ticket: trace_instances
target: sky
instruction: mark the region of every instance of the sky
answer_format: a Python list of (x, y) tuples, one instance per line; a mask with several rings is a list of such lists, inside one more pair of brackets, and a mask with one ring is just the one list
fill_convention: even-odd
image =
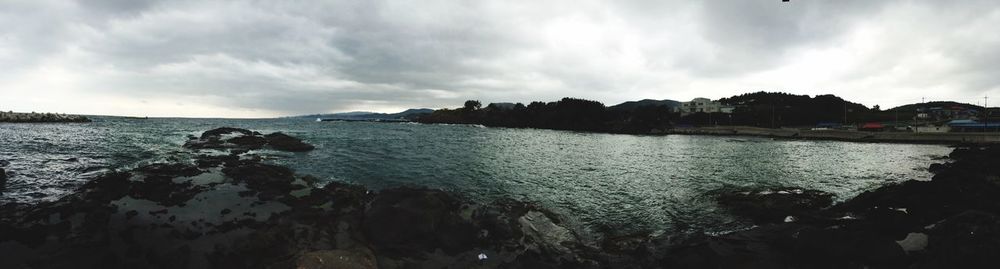
[(989, 96), (989, 103), (1000, 103), (1000, 2), (993, 0), (942, 1), (796, 0), (691, 1), (687, 0), (610, 1), (577, 0), (530, 1), (391, 1), (369, 0), (321, 1), (272, 1), (0, 0), (0, 87), (0, 110), (54, 112), (96, 115), (207, 117), (267, 117), (349, 111), (397, 112), (409, 108), (459, 107), (467, 98), (490, 102), (554, 101), (564, 97), (586, 98), (610, 105), (630, 100), (649, 99), (689, 100), (696, 97), (720, 98), (755, 91), (777, 91), (808, 95), (833, 94), (870, 106), (889, 107), (928, 100), (950, 100), (980, 104)]

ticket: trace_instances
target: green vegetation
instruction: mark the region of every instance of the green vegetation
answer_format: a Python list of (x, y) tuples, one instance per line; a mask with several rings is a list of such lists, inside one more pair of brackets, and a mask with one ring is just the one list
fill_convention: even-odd
[[(751, 126), (769, 128), (792, 127), (807, 127), (822, 124), (830, 126), (859, 126), (868, 122), (883, 122), (890, 126), (912, 124), (920, 113), (930, 113), (932, 108), (963, 112), (944, 116), (931, 113), (930, 117), (937, 122), (960, 117), (982, 117), (976, 111), (983, 111), (983, 107), (953, 102), (934, 102), (906, 105), (885, 110), (876, 105), (871, 108), (833, 95), (819, 95), (815, 97), (776, 92), (753, 92), (717, 100), (725, 107), (732, 108), (732, 113), (680, 113), (677, 109), (681, 103), (670, 100), (648, 100), (632, 101), (609, 107), (599, 102), (568, 97), (555, 102), (534, 102), (527, 104), (494, 103), (485, 107), (477, 100), (467, 100), (461, 108), (436, 110), (432, 113), (419, 115), (412, 120), (425, 123), (479, 124), (494, 127), (533, 128), (599, 132), (640, 134), (659, 133), (677, 126)], [(921, 123), (932, 122), (923, 119)]]
[(671, 127), (671, 120), (677, 118), (668, 106), (639, 106), (629, 110), (610, 109), (600, 102), (571, 98), (565, 98), (555, 102), (533, 102), (526, 106), (520, 102), (509, 107), (492, 104), (482, 109), (480, 101), (473, 100), (467, 101), (462, 108), (454, 109), (442, 109), (416, 119), (417, 122), (431, 123), (478, 124), (494, 127), (530, 128), (599, 132), (624, 133), (651, 133), (660, 132)]

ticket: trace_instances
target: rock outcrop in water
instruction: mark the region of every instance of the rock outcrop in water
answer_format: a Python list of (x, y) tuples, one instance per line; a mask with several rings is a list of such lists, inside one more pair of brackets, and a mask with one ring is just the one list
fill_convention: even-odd
[(184, 147), (192, 149), (212, 149), (249, 150), (256, 150), (266, 148), (282, 151), (301, 152), (313, 150), (314, 146), (305, 143), (300, 139), (281, 133), (274, 133), (263, 135), (261, 133), (239, 128), (223, 127), (204, 132), (200, 137), (192, 137), (185, 143)]
[(198, 152), (194, 161), (149, 164), (130, 171), (112, 172), (84, 185), (77, 194), (36, 206), (8, 205), (0, 207), (0, 268), (441, 268), (984, 268), (1000, 263), (1000, 177), (1000, 148), (960, 147), (952, 153), (953, 162), (936, 166), (937, 175), (932, 181), (911, 181), (871, 191), (835, 206), (829, 193), (791, 188), (715, 193), (718, 203), (760, 225), (751, 229), (715, 236), (688, 233), (642, 234), (605, 238), (598, 243), (585, 242), (555, 214), (530, 203), (506, 200), (485, 204), (473, 203), (447, 192), (417, 188), (398, 188), (372, 192), (360, 186), (334, 182), (317, 187), (316, 178), (297, 174), (285, 167), (264, 163), (249, 149), (303, 150), (302, 141), (282, 135), (270, 137), (244, 129), (219, 128), (195, 137), (185, 146)]
[(790, 215), (793, 219), (815, 214), (817, 210), (833, 205), (833, 195), (825, 192), (795, 188), (786, 188), (775, 190), (751, 190), (727, 192), (718, 195), (717, 200), (720, 205), (729, 209), (733, 214), (746, 217), (757, 223), (774, 223), (788, 221)]

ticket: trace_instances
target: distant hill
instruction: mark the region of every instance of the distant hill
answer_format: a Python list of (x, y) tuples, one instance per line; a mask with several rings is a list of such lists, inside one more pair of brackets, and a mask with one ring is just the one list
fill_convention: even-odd
[(637, 101), (630, 101), (609, 107), (610, 110), (631, 111), (641, 107), (648, 107), (665, 106), (671, 109), (681, 106), (681, 102), (678, 101), (666, 99), (662, 100), (645, 99)]
[(944, 108), (957, 107), (961, 107), (964, 109), (968, 109), (981, 110), (984, 108), (981, 106), (971, 104), (948, 101), (934, 101), (932, 102), (909, 104), (900, 106), (889, 109), (888, 111), (892, 111), (909, 112), (915, 111), (919, 108), (930, 108), (939, 107)]
[(766, 127), (814, 125), (821, 122), (846, 123), (854, 123), (864, 121), (871, 113), (871, 109), (861, 104), (848, 101), (833, 95), (818, 95), (814, 97), (807, 95), (798, 95), (776, 92), (754, 92), (720, 99), (719, 102), (736, 108), (731, 118), (731, 124)]
[(381, 113), (360, 111), (339, 113), (327, 114), (317, 114), (298, 116), (294, 118), (307, 118), (312, 119), (316, 118), (331, 119), (356, 120), (373, 120), (396, 119), (412, 119), (417, 116), (431, 113), (435, 110), (424, 108), (418, 109), (408, 109), (404, 111), (396, 113)]

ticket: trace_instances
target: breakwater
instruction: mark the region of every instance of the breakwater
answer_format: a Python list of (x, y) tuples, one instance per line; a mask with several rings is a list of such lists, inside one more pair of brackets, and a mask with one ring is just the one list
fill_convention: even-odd
[(35, 123), (58, 122), (90, 122), (91, 120), (85, 116), (50, 113), (37, 113), (33, 112), (29, 113), (5, 112), (0, 112), (0, 122), (19, 123)]

